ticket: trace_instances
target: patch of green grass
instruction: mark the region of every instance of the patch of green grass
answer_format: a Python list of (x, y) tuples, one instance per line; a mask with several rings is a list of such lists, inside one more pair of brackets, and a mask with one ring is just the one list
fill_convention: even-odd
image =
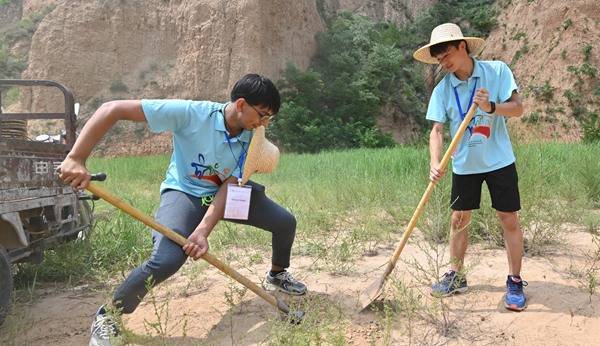
[[(429, 165), (428, 148), (422, 146), (385, 149), (361, 149), (313, 154), (283, 154), (277, 169), (271, 175), (253, 175), (253, 180), (266, 186), (268, 196), (295, 214), (298, 223), (294, 253), (314, 257), (316, 268), (333, 273), (354, 272), (354, 262), (380, 245), (390, 244), (394, 235), (401, 234), (428, 184), (427, 173)], [(516, 145), (517, 166), (519, 173), (522, 203), (521, 220), (526, 234), (536, 231), (539, 248), (558, 239), (554, 233), (539, 237), (546, 230), (558, 230), (560, 223), (586, 213), (595, 197), (594, 178), (599, 174), (584, 165), (593, 164), (600, 149), (597, 144), (548, 144)], [(99, 200), (96, 204), (96, 227), (87, 240), (70, 243), (46, 253), (46, 261), (38, 266), (26, 265), (17, 276), (20, 287), (24, 287), (35, 277), (40, 281), (73, 281), (104, 278), (111, 273), (128, 271), (139, 264), (149, 255), (151, 248), (151, 234), (146, 226)], [(92, 172), (107, 172), (108, 180), (100, 184), (145, 213), (153, 215), (159, 203), (159, 188), (169, 161), (166, 155), (144, 157), (94, 158), (88, 163)], [(239, 259), (238, 249), (252, 254), (254, 263), (270, 257), (270, 233), (252, 227), (222, 222), (210, 236), (211, 251), (224, 258)], [(445, 243), (449, 219), (449, 197), (450, 179), (448, 174), (437, 187), (426, 209), (444, 212), (438, 220), (424, 214), (418, 227), (430, 226), (436, 229), (430, 236), (438, 242)], [(483, 188), (482, 210), (473, 213), (472, 239), (496, 241), (499, 222), (490, 205), (487, 189)], [(588, 176), (573, 173), (588, 172)]]

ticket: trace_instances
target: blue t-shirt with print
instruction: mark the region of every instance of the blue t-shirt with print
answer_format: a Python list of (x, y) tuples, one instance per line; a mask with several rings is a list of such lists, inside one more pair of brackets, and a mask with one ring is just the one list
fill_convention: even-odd
[(150, 128), (154, 132), (172, 131), (173, 137), (173, 151), (165, 179), (161, 185), (161, 192), (168, 188), (184, 192), (194, 196), (201, 197), (215, 194), (222, 182), (231, 176), (240, 176), (240, 157), (246, 153), (252, 132), (244, 130), (236, 137), (230, 137), (225, 127), (224, 116), (225, 104), (208, 101), (170, 100), (142, 100), (142, 108)]
[[(469, 102), (473, 89), (486, 88), (489, 93), (489, 100), (498, 103), (506, 102), (518, 88), (511, 71), (505, 63), (500, 61), (479, 61), (474, 59), (474, 71), (467, 81), (461, 81), (452, 73), (448, 73), (438, 84), (434, 89), (429, 104), (426, 119), (436, 122), (445, 123), (450, 120), (450, 134), (454, 137), (464, 117), (460, 113), (459, 108), (466, 114), (470, 106)], [(457, 174), (473, 174), (489, 172), (509, 165), (515, 162), (515, 158), (507, 129), (505, 117), (493, 114), (487, 114), (478, 108), (475, 115), (457, 148), (453, 156), (453, 172)], [(457, 94), (460, 101), (460, 108), (458, 106), (454, 90)]]

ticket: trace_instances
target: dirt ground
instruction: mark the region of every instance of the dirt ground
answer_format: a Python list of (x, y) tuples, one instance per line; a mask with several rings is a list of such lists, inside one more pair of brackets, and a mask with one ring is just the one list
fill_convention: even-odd
[[(380, 248), (375, 256), (364, 257), (357, 262), (353, 274), (333, 275), (314, 271), (314, 259), (294, 257), (293, 273), (308, 284), (310, 292), (306, 297), (295, 298), (296, 302), (314, 299), (338, 307), (347, 321), (342, 324), (347, 344), (356, 345), (383, 344), (386, 340), (392, 344), (458, 344), (597, 345), (600, 338), (600, 298), (598, 292), (591, 297), (572, 273), (583, 270), (589, 263), (585, 253), (594, 249), (591, 235), (570, 225), (564, 242), (544, 257), (525, 257), (522, 274), (529, 284), (526, 289), (529, 302), (527, 310), (519, 313), (506, 311), (502, 305), (507, 269), (505, 252), (501, 249), (488, 249), (478, 246), (470, 248), (467, 257), (469, 292), (444, 300), (448, 304), (450, 321), (448, 337), (440, 335), (440, 321), (418, 319), (409, 324), (405, 316), (397, 315), (391, 324), (383, 323), (382, 314), (372, 310), (357, 312), (358, 293), (383, 273), (383, 266), (393, 251), (393, 247)], [(265, 343), (276, 314), (273, 308), (251, 292), (239, 294), (241, 285), (233, 283), (214, 269), (194, 270), (199, 264), (190, 261), (178, 274), (157, 288), (134, 313), (124, 318), (124, 324), (131, 332), (130, 343), (144, 345), (251, 345)], [(2, 330), (4, 340), (17, 345), (84, 345), (88, 343), (90, 322), (97, 307), (111, 293), (105, 289), (100, 291), (82, 285), (73, 289), (49, 288), (38, 291), (39, 298), (33, 304), (15, 307), (16, 328), (14, 321)], [(423, 264), (427, 256), (410, 241), (400, 258), (404, 261), (413, 259)], [(250, 266), (240, 271), (259, 284), (267, 263)], [(409, 264), (399, 261), (394, 277), (410, 282), (414, 272), (408, 270)], [(431, 302), (426, 285), (413, 284), (413, 290), (426, 302)], [(161, 337), (151, 325), (160, 320), (164, 331)], [(390, 302), (393, 298), (387, 282), (385, 299)]]

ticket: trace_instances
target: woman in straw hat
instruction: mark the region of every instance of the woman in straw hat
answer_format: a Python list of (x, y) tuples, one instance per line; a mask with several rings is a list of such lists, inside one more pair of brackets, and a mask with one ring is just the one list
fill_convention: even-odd
[[(250, 174), (256, 171), (270, 171), (277, 160), (278, 150), (264, 138), (264, 127), (280, 108), (280, 95), (274, 84), (268, 79), (256, 74), (248, 74), (236, 82), (231, 92), (231, 101), (227, 103), (204, 101), (170, 100), (129, 100), (108, 102), (102, 105), (85, 125), (72, 150), (60, 166), (60, 177), (74, 188), (84, 189), (91, 179), (85, 163), (95, 145), (118, 120), (128, 120), (148, 123), (149, 129), (155, 132), (171, 131), (173, 135), (173, 150), (171, 161), (160, 189), (161, 194), (160, 205), (156, 213), (156, 220), (192, 241), (183, 248), (157, 232), (153, 232), (153, 250), (149, 259), (132, 271), (124, 282), (116, 289), (111, 306), (121, 313), (132, 313), (148, 291), (147, 281), (158, 284), (177, 272), (188, 256), (198, 260), (209, 248), (207, 237), (224, 214), (228, 184), (247, 181)], [(257, 227), (272, 232), (272, 265), (264, 280), (269, 287), (293, 295), (303, 295), (306, 291), (306, 286), (292, 277), (285, 269), (290, 265), (291, 248), (295, 237), (296, 219), (291, 213), (267, 197), (263, 186), (249, 182), (252, 187), (247, 218), (232, 221)], [(118, 334), (118, 328), (103, 305), (98, 311), (93, 322), (91, 344), (109, 344), (111, 336)], [(251, 141), (253, 129), (258, 129), (255, 139)], [(242, 168), (247, 155), (247, 169)]]
[(479, 208), (482, 182), (485, 181), (490, 193), (492, 204), (503, 228), (509, 267), (506, 285), (505, 305), (507, 309), (520, 311), (527, 307), (523, 287), (527, 283), (520, 278), (523, 247), (523, 239), (517, 212), (521, 209), (515, 160), (506, 124), (506, 118), (522, 116), (523, 112), (522, 102), (512, 72), (505, 63), (498, 61), (480, 61), (470, 57), (480, 52), (485, 42), (482, 38), (464, 37), (459, 26), (448, 22), (433, 29), (429, 44), (418, 49), (413, 55), (415, 59), (428, 64), (440, 64), (448, 73), (435, 87), (430, 100), (426, 117), (433, 125), (430, 135), (430, 179), (435, 182), (446, 173), (439, 167), (442, 155), (444, 123), (449, 125), (453, 137), (472, 103), (478, 104), (477, 111), (453, 157), (453, 166), (451, 201), (451, 234), (450, 243), (451, 267), (438, 283), (432, 285), (432, 294), (436, 296), (447, 296), (467, 290), (467, 280), (462, 268), (468, 241), (467, 228), (471, 220), (471, 211)]

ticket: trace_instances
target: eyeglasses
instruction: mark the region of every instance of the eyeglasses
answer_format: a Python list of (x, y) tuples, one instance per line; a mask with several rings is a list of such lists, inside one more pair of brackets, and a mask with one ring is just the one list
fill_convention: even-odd
[(268, 114), (262, 113), (256, 108), (249, 103), (246, 103), (258, 114), (261, 121), (268, 119), (268, 120), (272, 120), (275, 115), (276, 114)]
[(444, 52), (438, 54), (433, 58), (435, 58), (440, 62), (443, 60), (453, 52), (452, 48), (457, 48), (451, 45), (448, 45), (448, 46)]

